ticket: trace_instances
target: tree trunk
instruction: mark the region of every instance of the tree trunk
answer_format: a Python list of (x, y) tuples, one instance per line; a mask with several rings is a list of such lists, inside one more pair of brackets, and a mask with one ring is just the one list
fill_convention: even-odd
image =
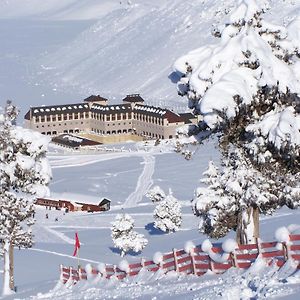
[(12, 261), (11, 263), (10, 261), (11, 255), (11, 246), (9, 240), (6, 240), (5, 239), (3, 248), (4, 252), (4, 265), (3, 284), (3, 290), (2, 295), (5, 296), (13, 294), (13, 286), (11, 286), (11, 282), (13, 285), (13, 273), (11, 273), (11, 267), (13, 271)]
[(236, 236), (237, 243), (241, 245), (247, 244), (251, 244), (256, 243), (258, 238), (259, 238), (259, 211), (258, 207), (249, 207), (245, 210), (239, 212)]
[(12, 243), (10, 243), (9, 248), (9, 280), (9, 285), (10, 289), (14, 291), (15, 287), (14, 282), (14, 247)]

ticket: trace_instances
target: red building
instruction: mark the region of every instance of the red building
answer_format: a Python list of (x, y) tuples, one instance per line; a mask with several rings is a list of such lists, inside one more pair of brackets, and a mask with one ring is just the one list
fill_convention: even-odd
[(42, 198), (37, 198), (37, 199), (34, 204), (40, 206), (44, 206), (50, 209), (53, 208), (60, 210), (60, 209), (64, 209), (70, 212), (78, 211), (97, 212), (102, 211), (106, 211), (110, 210), (110, 200), (106, 198), (102, 198), (98, 205), (97, 204), (81, 202), (74, 202), (67, 200), (58, 200)]

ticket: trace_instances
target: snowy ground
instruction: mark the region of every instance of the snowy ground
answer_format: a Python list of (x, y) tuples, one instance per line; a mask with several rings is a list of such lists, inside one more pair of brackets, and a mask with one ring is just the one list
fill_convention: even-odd
[[(271, 269), (265, 268), (259, 280), (253, 275), (249, 276), (238, 274), (233, 270), (219, 277), (206, 276), (202, 278), (184, 277), (171, 274), (158, 280), (148, 275), (140, 275), (141, 279), (132, 279), (128, 283), (102, 282), (86, 287), (79, 286), (74, 290), (66, 290), (52, 291), (58, 280), (60, 264), (76, 266), (77, 260), (72, 256), (74, 244), (74, 232), (78, 232), (82, 246), (80, 250), (81, 265), (89, 263), (96, 265), (100, 262), (117, 263), (121, 260), (119, 253), (114, 247), (110, 235), (110, 224), (121, 210), (130, 214), (135, 220), (136, 230), (145, 235), (150, 242), (141, 254), (129, 254), (125, 257), (130, 261), (136, 261), (142, 257), (151, 258), (156, 251), (167, 252), (173, 248), (182, 249), (186, 241), (191, 239), (196, 244), (200, 244), (206, 238), (197, 231), (198, 220), (192, 213), (189, 201), (202, 173), (207, 165), (207, 161), (212, 158), (218, 159), (218, 153), (215, 148), (216, 140), (212, 140), (199, 147), (191, 161), (186, 161), (183, 157), (168, 150), (163, 152), (157, 149), (150, 151), (135, 151), (93, 155), (70, 155), (54, 153), (49, 156), (53, 171), (53, 180), (50, 187), (53, 194), (64, 197), (82, 197), (93, 200), (106, 196), (112, 199), (112, 209), (104, 213), (69, 213), (64, 215), (61, 211), (47, 210), (43, 208), (37, 208), (36, 218), (37, 222), (34, 229), (36, 243), (32, 249), (15, 251), (16, 272), (15, 277), (18, 288), (18, 294), (6, 299), (21, 299), (36, 295), (33, 299), (107, 299), (111, 298), (172, 299), (239, 299), (240, 295), (251, 291), (269, 299), (272, 295), (279, 296), (289, 295), (293, 300), (299, 292), (299, 273), (290, 277), (292, 271), (278, 280)], [(163, 234), (153, 227), (153, 215), (154, 205), (143, 196), (151, 184), (159, 184), (164, 190), (171, 188), (175, 196), (183, 202), (183, 225), (180, 231), (173, 234)], [(299, 223), (300, 212), (283, 209), (271, 217), (263, 217), (261, 223), (263, 240), (273, 240), (275, 228), (292, 223)], [(47, 212), (50, 219), (44, 218)]]
[[(127, 284), (110, 282), (103, 282), (91, 287), (78, 287), (74, 291), (62, 290), (48, 293), (57, 283), (60, 264), (76, 265), (77, 261), (73, 256), (74, 231), (78, 231), (82, 246), (80, 253), (81, 264), (102, 262), (117, 263), (120, 259), (119, 253), (114, 249), (110, 235), (110, 223), (122, 209), (134, 217), (138, 232), (145, 234), (149, 243), (141, 254), (127, 256), (128, 261), (145, 257), (151, 258), (155, 251), (169, 251), (173, 247), (182, 248), (187, 240), (193, 240), (197, 245), (206, 238), (197, 231), (197, 218), (193, 216), (189, 202), (209, 159), (218, 160), (218, 153), (215, 148), (216, 144), (212, 141), (199, 147), (191, 161), (184, 160), (182, 156), (174, 153), (148, 152), (129, 152), (87, 155), (52, 153), (49, 157), (53, 169), (52, 194), (64, 197), (84, 197), (95, 200), (104, 196), (112, 199), (112, 210), (105, 213), (83, 213), (63, 215), (61, 211), (49, 211), (39, 207), (36, 214), (37, 223), (34, 230), (36, 243), (32, 249), (15, 251), (15, 276), (18, 293), (6, 299), (22, 299), (32, 297), (36, 299), (103, 299), (107, 298), (178, 299), (239, 299), (244, 295), (253, 299), (277, 297), (299, 300), (299, 274), (287, 273), (279, 276), (270, 269), (264, 267), (261, 275), (237, 274), (234, 269), (219, 277), (206, 276), (202, 278), (181, 277), (171, 274), (158, 281), (141, 276), (137, 283), (135, 279)], [(9, 97), (21, 108), (21, 115), (32, 105), (78, 102), (93, 92), (115, 97), (115, 102), (126, 93), (141, 92), (145, 98), (157, 103), (164, 103), (173, 106), (183, 100), (176, 95), (176, 88), (172, 83), (176, 78), (168, 77), (172, 71), (171, 66), (179, 56), (211, 40), (210, 32), (212, 23), (225, 18), (221, 8), (233, 4), (233, 0), (220, 1), (186, 0), (131, 0), (133, 6), (128, 8), (127, 1), (102, 0), (53, 0), (49, 1), (31, 0), (6, 0), (0, 2), (0, 107)], [(158, 184), (166, 191), (170, 188), (183, 205), (183, 227), (178, 233), (168, 235), (162, 234), (153, 228), (152, 214), (154, 207), (143, 195), (151, 184)], [(273, 240), (275, 228), (292, 223), (300, 223), (300, 211), (291, 211), (284, 208), (272, 216), (262, 217), (261, 228), (263, 240)], [(272, 0), (278, 5), (269, 15), (271, 19), (287, 21), (299, 13), (299, 0)], [(44, 218), (47, 212), (50, 219)], [(164, 102), (167, 98), (172, 102)]]

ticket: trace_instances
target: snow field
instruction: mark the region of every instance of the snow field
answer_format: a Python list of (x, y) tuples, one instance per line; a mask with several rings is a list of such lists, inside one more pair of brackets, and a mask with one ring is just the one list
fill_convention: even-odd
[[(69, 213), (64, 215), (62, 211), (48, 210), (38, 207), (36, 215), (37, 223), (34, 227), (34, 234), (36, 243), (32, 249), (16, 251), (16, 277), (20, 298), (25, 298), (43, 291), (45, 292), (53, 287), (58, 278), (60, 264), (76, 266), (77, 259), (72, 257), (74, 234), (77, 230), (82, 245), (80, 252), (81, 264), (91, 263), (96, 266), (100, 262), (118, 264), (121, 260), (119, 253), (114, 247), (110, 236), (111, 232), (111, 223), (123, 207), (125, 212), (130, 214), (135, 221), (135, 230), (145, 235), (149, 242), (142, 253), (135, 255), (129, 254), (124, 257), (129, 261), (135, 261), (141, 257), (151, 258), (156, 251), (164, 253), (170, 251), (172, 247), (179, 249), (183, 248), (186, 241), (191, 241), (196, 245), (207, 238), (197, 232), (198, 220), (192, 213), (189, 201), (181, 201), (183, 205), (183, 223), (179, 231), (173, 234), (165, 235), (153, 227), (153, 218), (154, 204), (145, 198), (133, 207), (124, 207), (126, 200), (137, 188), (138, 179), (144, 171), (148, 164), (141, 164), (144, 156), (149, 157), (149, 153), (145, 152), (136, 157), (136, 153), (124, 158), (121, 152), (113, 160), (109, 155), (89, 156), (54, 156), (49, 160), (58, 166), (59, 162), (67, 167), (53, 169), (53, 183), (49, 189), (57, 195), (68, 196), (67, 191), (72, 191), (78, 197), (89, 197), (96, 200), (95, 195), (104, 196), (103, 191), (111, 191), (112, 210), (104, 213)], [(169, 153), (156, 155), (150, 154), (155, 156), (154, 172), (149, 180), (162, 186), (166, 192), (170, 186), (173, 193), (179, 200), (192, 198), (192, 192), (198, 184), (199, 175), (206, 169), (208, 159), (219, 155), (214, 149), (214, 141), (211, 141), (198, 149), (194, 159), (202, 163), (197, 166), (189, 167), (190, 163), (177, 154)], [(121, 299), (123, 294), (133, 291), (132, 297), (139, 297), (147, 299), (148, 292), (154, 297), (166, 298), (171, 296), (179, 299), (185, 292), (188, 299), (190, 293), (194, 296), (195, 291), (204, 294), (205, 286), (210, 286), (210, 289), (221, 290), (225, 285), (226, 275), (211, 280), (201, 279), (201, 284), (196, 288), (196, 283), (200, 279), (184, 278), (173, 275), (173, 284), (170, 273), (159, 285), (164, 287), (158, 289), (156, 281), (145, 283), (145, 279), (136, 284), (137, 288), (121, 286), (109, 282), (105, 284), (112, 287), (105, 292), (105, 297), (115, 296)], [(274, 234), (274, 219), (279, 228), (291, 222), (297, 223), (300, 212), (283, 209), (271, 217), (262, 217), (262, 236), (266, 239), (272, 239)], [(94, 292), (88, 291), (58, 291), (53, 298), (78, 299), (85, 294), (91, 293), (91, 298), (98, 297), (103, 288), (99, 285), (91, 288)], [(30, 277), (24, 275), (32, 266), (45, 266), (40, 270), (35, 271)], [(135, 170), (133, 179), (127, 175), (130, 170)], [(80, 160), (94, 163), (80, 166)], [(103, 177), (117, 179), (117, 181), (109, 181), (105, 182)], [(49, 219), (45, 218), (45, 213), (49, 213)], [(38, 284), (42, 289), (33, 288)], [(122, 198), (118, 195), (123, 189)], [(46, 294), (35, 297), (48, 297)], [(177, 173), (179, 165), (182, 172)], [(201, 149), (212, 149), (205, 152)], [(286, 285), (281, 288), (286, 291)], [(58, 222), (54, 221), (58, 216)], [(97, 184), (97, 189), (93, 190)]]

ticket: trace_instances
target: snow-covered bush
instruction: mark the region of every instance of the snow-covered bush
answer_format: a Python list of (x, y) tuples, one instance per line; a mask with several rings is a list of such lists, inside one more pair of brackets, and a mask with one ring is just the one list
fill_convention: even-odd
[(148, 191), (146, 194), (146, 197), (150, 199), (153, 203), (158, 202), (159, 202), (165, 198), (166, 196), (164, 192), (160, 187), (156, 185), (157, 186), (155, 186), (149, 190)]
[(134, 231), (134, 220), (130, 215), (126, 214), (118, 214), (114, 222), (112, 222), (112, 230), (111, 234), (115, 247), (121, 250), (121, 254), (122, 258), (128, 251), (140, 252), (148, 243), (148, 241), (143, 235), (138, 233)]
[(195, 113), (201, 114), (205, 123), (210, 129), (217, 130), (221, 129), (225, 136), (224, 143), (235, 142), (249, 143), (248, 154), (261, 163), (270, 161), (276, 161), (300, 171), (300, 120), (299, 109), (300, 79), (299, 75), (300, 57), (299, 53), (300, 37), (300, 18), (296, 18), (286, 27), (271, 24), (263, 19), (263, 15), (268, 8), (268, 1), (246, 0), (239, 0), (226, 25), (218, 30), (220, 38), (219, 43), (204, 46), (187, 54), (176, 61), (173, 68), (182, 77), (178, 84), (178, 92), (188, 97), (190, 108), (194, 109)]
[(33, 202), (36, 197), (45, 197), (49, 192), (47, 186), (51, 178), (51, 172), (46, 155), (49, 139), (39, 133), (16, 126), (15, 121), (18, 113), (15, 107), (8, 100), (4, 113), (0, 118), (0, 219), (0, 231), (1, 241), (3, 245), (4, 259), (4, 277), (3, 294), (10, 294), (14, 288), (13, 263), (13, 252), (14, 246), (29, 248), (33, 243), (33, 238), (31, 226), (34, 224), (34, 207)]
[(155, 227), (165, 232), (171, 232), (178, 231), (181, 225), (182, 220), (181, 211), (181, 205), (179, 202), (173, 195), (169, 194), (165, 199), (160, 202), (159, 202), (154, 211), (154, 220), (155, 218), (154, 227)]

